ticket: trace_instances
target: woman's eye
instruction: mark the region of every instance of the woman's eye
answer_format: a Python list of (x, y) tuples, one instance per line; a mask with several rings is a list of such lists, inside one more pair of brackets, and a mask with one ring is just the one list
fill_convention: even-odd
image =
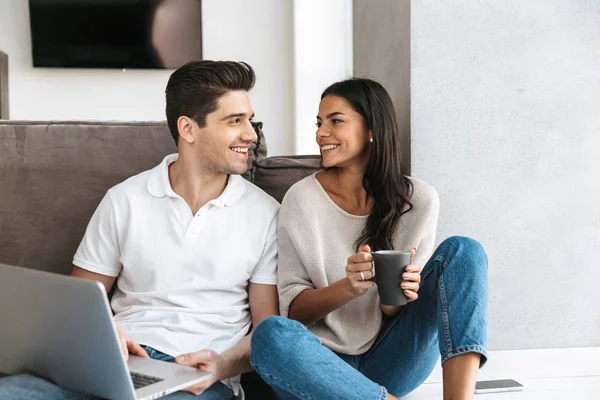
[(335, 119), (331, 120), (332, 124), (334, 124), (334, 125), (342, 122), (342, 121), (338, 119)]
[(317, 128), (320, 128), (321, 124), (320, 122), (316, 122), (315, 125)]

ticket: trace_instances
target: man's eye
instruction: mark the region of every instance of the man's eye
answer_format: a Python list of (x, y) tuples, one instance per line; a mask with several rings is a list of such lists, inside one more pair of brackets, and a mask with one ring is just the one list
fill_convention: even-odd
[(240, 118), (236, 118), (232, 120), (231, 119), (230, 123), (234, 124), (238, 124), (242, 121), (241, 120)]

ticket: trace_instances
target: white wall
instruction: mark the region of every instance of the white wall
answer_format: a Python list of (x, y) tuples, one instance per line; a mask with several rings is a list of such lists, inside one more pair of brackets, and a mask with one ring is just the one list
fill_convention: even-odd
[[(53, 69), (32, 67), (31, 43), (27, 0), (0, 0), (0, 49), (9, 55), (10, 119), (39, 120), (55, 119), (78, 120), (164, 120), (164, 89), (171, 71), (163, 70), (129, 70), (125, 73), (118, 70)], [(294, 148), (293, 101), (293, 13), (291, 1), (271, 0), (203, 0), (203, 42), (205, 59), (229, 59), (249, 62), (257, 71), (257, 83), (250, 96), (258, 119), (265, 123), (265, 132), (268, 139), (269, 155), (291, 154)]]
[(600, 172), (600, 2), (596, 0), (515, 0), (455, 1), (419, 0), (412, 2), (412, 106), (412, 148), (413, 174), (436, 187), (441, 197), (439, 239), (458, 234), (479, 238), (488, 252), (491, 299), (489, 334), (491, 349), (600, 346)]
[(352, 0), (294, 0), (294, 76), (295, 144), (294, 150), (296, 154), (319, 154), (319, 149), (315, 140), (316, 129), (315, 124), (322, 92), (333, 83), (351, 77), (353, 68), (352, 37)]

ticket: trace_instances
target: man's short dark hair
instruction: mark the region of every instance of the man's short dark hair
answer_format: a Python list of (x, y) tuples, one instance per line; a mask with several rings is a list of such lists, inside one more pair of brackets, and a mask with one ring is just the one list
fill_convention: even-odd
[(220, 97), (230, 91), (239, 90), (250, 91), (255, 83), (255, 74), (253, 69), (249, 64), (242, 62), (201, 60), (189, 62), (172, 73), (166, 86), (166, 113), (168, 126), (175, 141), (178, 145), (179, 136), (177, 121), (181, 116), (186, 116), (192, 119), (201, 127), (205, 127), (207, 115), (215, 111)]

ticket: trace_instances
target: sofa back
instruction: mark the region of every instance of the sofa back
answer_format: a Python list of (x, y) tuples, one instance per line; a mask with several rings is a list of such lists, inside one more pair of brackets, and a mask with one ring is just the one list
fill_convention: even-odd
[[(0, 262), (19, 266), (61, 273), (69, 273), (72, 267), (72, 259), (94, 210), (108, 189), (129, 177), (156, 166), (168, 154), (176, 152), (176, 147), (165, 123), (121, 123), (0, 121)], [(250, 170), (244, 175), (279, 201), (292, 184), (319, 169), (319, 158), (314, 156), (278, 157), (266, 158), (266, 146), (258, 125), (262, 145), (252, 150), (249, 160)]]

